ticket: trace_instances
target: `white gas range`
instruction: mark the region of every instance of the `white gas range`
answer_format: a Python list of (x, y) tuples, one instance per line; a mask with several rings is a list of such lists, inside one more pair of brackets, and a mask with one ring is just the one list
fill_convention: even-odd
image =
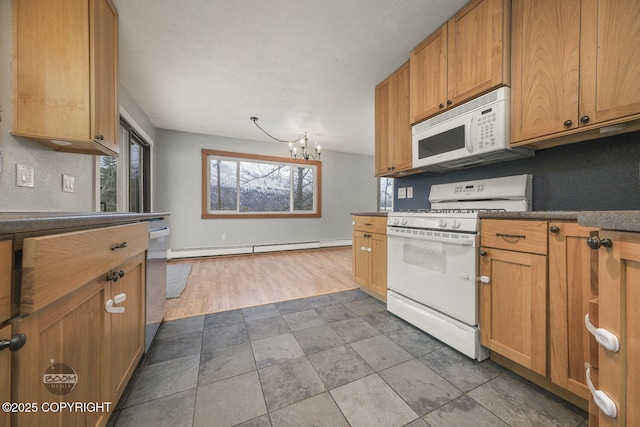
[(532, 175), (519, 175), (514, 176), (436, 185), (432, 186), (429, 197), (433, 209), (389, 212), (387, 226), (388, 267), (387, 274), (388, 285), (387, 304), (388, 310), (468, 356), (478, 360), (488, 358), (488, 352), (480, 344), (478, 318), (479, 294), (477, 278), (478, 264), (479, 212), (488, 210), (509, 211), (531, 211)]

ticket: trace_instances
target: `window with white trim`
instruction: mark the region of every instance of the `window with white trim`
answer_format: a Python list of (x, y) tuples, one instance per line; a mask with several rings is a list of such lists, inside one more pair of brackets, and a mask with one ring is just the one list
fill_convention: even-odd
[(321, 163), (313, 161), (308, 162), (278, 157), (252, 155), (211, 150), (202, 150), (203, 169), (202, 173), (203, 183), (202, 218), (308, 217), (320, 217), (320, 191)]

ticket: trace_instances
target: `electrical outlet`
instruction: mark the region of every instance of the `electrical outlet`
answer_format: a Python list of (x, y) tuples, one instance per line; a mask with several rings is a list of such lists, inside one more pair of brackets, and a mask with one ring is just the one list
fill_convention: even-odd
[(75, 188), (75, 178), (72, 176), (68, 176), (63, 174), (62, 177), (62, 191), (65, 192), (74, 192)]
[(227, 236), (226, 234), (222, 234), (222, 239), (223, 241), (227, 240)]
[(17, 178), (16, 185), (20, 187), (29, 187), (34, 188), (34, 169), (35, 168), (19, 164), (16, 164), (16, 168)]

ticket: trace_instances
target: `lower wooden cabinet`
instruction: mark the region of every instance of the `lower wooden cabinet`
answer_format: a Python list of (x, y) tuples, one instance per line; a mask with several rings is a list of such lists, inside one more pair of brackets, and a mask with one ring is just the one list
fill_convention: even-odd
[(551, 222), (549, 228), (549, 315), (550, 380), (554, 383), (584, 399), (589, 399), (589, 392), (586, 381), (585, 362), (589, 361), (589, 334), (584, 325), (584, 319), (589, 310), (589, 304), (597, 295), (597, 252), (590, 250), (586, 243), (591, 234), (595, 234), (597, 229), (582, 227), (575, 223)]
[(36, 403), (39, 408), (38, 413), (14, 413), (14, 426), (97, 426), (106, 424), (111, 412), (45, 412), (42, 405), (52, 402), (107, 402), (111, 400), (107, 379), (109, 374), (109, 336), (105, 333), (107, 320), (104, 305), (109, 295), (109, 286), (105, 286), (105, 277), (100, 277), (57, 302), (15, 322), (12, 329), (27, 335), (27, 345), (15, 354), (13, 362), (14, 401)]
[(481, 228), (481, 255), (480, 259), (481, 289), (481, 319), (480, 327), (482, 344), (496, 353), (498, 361), (530, 380), (581, 407), (586, 408), (589, 397), (584, 364), (589, 361), (590, 337), (584, 326), (585, 315), (590, 311), (590, 302), (598, 296), (597, 285), (598, 255), (586, 245), (587, 238), (598, 233), (597, 229), (580, 226), (574, 221), (500, 220), (483, 220)]
[(542, 255), (503, 250), (483, 247), (480, 263), (481, 285), (481, 343), (486, 347), (541, 375), (546, 375), (547, 360), (546, 355), (547, 331), (547, 292), (546, 279), (547, 273), (546, 256)]
[[(12, 368), (12, 359), (10, 350), (6, 349), (0, 352), (0, 403), (11, 402)], [(0, 340), (9, 340), (12, 336), (12, 329), (10, 325), (5, 325), (4, 327), (0, 327)], [(9, 412), (1, 411), (0, 414), (0, 425), (5, 426), (11, 425), (10, 422), (11, 415)]]
[(112, 270), (110, 275), (125, 273), (117, 282), (111, 282), (109, 299), (114, 299), (119, 295), (125, 295), (126, 299), (122, 303), (116, 304), (117, 308), (125, 308), (123, 313), (107, 313), (107, 325), (110, 349), (109, 368), (109, 378), (111, 382), (110, 395), (117, 399), (121, 396), (144, 351), (145, 303), (145, 255), (142, 253), (127, 263)]
[(598, 277), (599, 281), (598, 304), (598, 326), (615, 335), (619, 340), (620, 350), (613, 352), (599, 345), (598, 352), (599, 383), (597, 387), (611, 399), (616, 406), (617, 414), (615, 418), (605, 415), (602, 411), (598, 411), (598, 420), (593, 420), (600, 426), (640, 426), (640, 348), (640, 309), (640, 233), (599, 232), (599, 237), (602, 242), (609, 238), (610, 247), (602, 247), (598, 250), (599, 264)]
[(354, 281), (360, 284), (362, 290), (379, 299), (386, 302), (387, 286), (387, 247), (386, 224), (386, 217), (376, 217), (354, 216), (352, 240), (353, 240), (352, 264), (353, 270), (352, 272)]
[[(12, 356), (12, 402), (33, 402), (40, 409), (35, 413), (13, 413), (11, 422), (15, 426), (105, 426), (144, 352), (145, 276), (146, 244), (140, 241), (149, 232), (147, 223), (56, 235), (51, 237), (37, 238), (31, 242), (25, 241), (25, 247), (40, 245), (42, 250), (31, 247), (25, 254), (38, 257), (38, 262), (25, 262), (34, 270), (22, 280), (39, 280), (38, 266), (48, 264), (47, 260), (60, 258), (62, 249), (70, 247), (72, 242), (86, 248), (95, 245), (94, 252), (106, 251), (103, 260), (103, 272), (87, 282), (84, 278), (95, 266), (81, 268), (78, 274), (69, 278), (61, 289), (75, 289), (56, 299), (48, 293), (51, 302), (34, 311), (16, 318), (11, 323), (13, 334), (24, 333), (27, 337), (27, 344)], [(61, 405), (73, 402), (92, 405), (102, 405), (99, 410), (82, 407), (77, 410), (45, 410), (50, 404)], [(132, 255), (125, 252), (116, 255), (119, 249), (137, 247)]]

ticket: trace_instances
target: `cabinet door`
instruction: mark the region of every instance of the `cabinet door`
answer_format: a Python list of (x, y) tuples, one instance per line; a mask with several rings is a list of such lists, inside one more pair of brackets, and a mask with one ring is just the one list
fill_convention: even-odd
[(111, 381), (111, 393), (113, 401), (117, 401), (124, 390), (144, 351), (144, 332), (145, 320), (144, 316), (145, 310), (144, 300), (145, 280), (145, 254), (142, 253), (127, 263), (111, 271), (110, 276), (121, 272), (125, 274), (116, 281), (110, 284), (109, 298), (113, 299), (118, 295), (126, 295), (126, 301), (113, 306), (119, 308), (124, 308), (124, 313), (108, 313), (107, 333), (110, 338), (109, 343), (111, 348), (109, 360), (110, 366), (108, 375)]
[(369, 287), (369, 278), (370, 260), (368, 248), (369, 248), (369, 241), (368, 234), (361, 232), (353, 232), (353, 255), (352, 266), (353, 264), (352, 272), (354, 281), (355, 281), (362, 286)]
[(480, 328), (482, 345), (541, 375), (546, 376), (547, 314), (547, 289), (546, 285), (547, 277), (546, 256), (487, 248), (482, 248), (486, 256), (480, 257), (480, 275), (488, 278), (488, 283), (481, 284), (481, 321)]
[(449, 21), (447, 26), (448, 36), (448, 57), (447, 100), (455, 105), (504, 84), (510, 85), (510, 0), (475, 0), (466, 6)]
[[(512, 90), (512, 143), (555, 133), (578, 126), (579, 55), (580, 43), (580, 0), (545, 0), (539, 1), (513, 0), (512, 63), (513, 67)], [(564, 125), (567, 120), (571, 121), (570, 125)]]
[(392, 162), (393, 172), (398, 172), (404, 170), (410, 169), (412, 164), (412, 137), (411, 126), (409, 118), (409, 83), (410, 77), (409, 64), (406, 63), (392, 75), (391, 82), (390, 113), (390, 149)]
[(640, 3), (636, 0), (583, 0), (581, 13), (582, 39), (580, 58), (580, 116), (588, 118), (587, 125), (630, 115), (640, 113), (640, 80), (637, 76), (640, 72), (640, 52), (637, 48), (640, 44)]
[(597, 230), (579, 226), (574, 223), (550, 223), (549, 229), (556, 232), (549, 233), (549, 261), (550, 377), (554, 383), (585, 399), (590, 398), (585, 375), (585, 362), (589, 362), (589, 334), (584, 325), (585, 315), (589, 313), (589, 303), (597, 295), (597, 252), (590, 250), (586, 243), (587, 238)]
[(0, 241), (0, 324), (10, 318), (12, 314), (11, 281), (12, 275), (13, 254), (12, 249), (12, 241), (8, 240), (4, 241)]
[(391, 164), (390, 151), (389, 147), (390, 141), (390, 90), (391, 92), (390, 77), (377, 86), (375, 92), (375, 170), (376, 176), (384, 175), (389, 173)]
[(85, 141), (93, 139), (89, 136), (90, 105), (89, 74), (89, 2), (73, 0), (50, 1), (46, 0), (25, 0), (12, 2), (12, 14), (14, 31), (13, 38), (13, 133), (42, 138), (50, 137), (67, 141)]
[[(15, 402), (11, 398), (12, 370), (10, 350), (6, 349), (0, 352), (0, 402)], [(12, 338), (12, 329), (10, 325), (8, 325), (0, 328), (0, 340), (7, 340)], [(10, 426), (10, 412), (0, 411), (0, 425), (5, 426)]]
[(638, 329), (640, 318), (638, 307), (640, 299), (640, 237), (634, 233), (599, 232), (600, 239), (611, 239), (613, 243), (612, 248), (600, 248), (599, 253), (599, 327), (611, 332), (620, 339), (620, 351), (613, 353), (600, 346), (598, 355), (599, 375), (599, 388), (615, 402), (619, 414), (615, 419), (600, 414), (599, 420), (600, 426), (633, 426), (640, 425), (640, 409), (637, 404), (640, 400), (640, 333)]
[[(108, 376), (107, 347), (105, 336), (106, 302), (105, 278), (102, 276), (54, 303), (13, 323), (13, 333), (24, 333), (27, 337), (27, 343), (21, 350), (13, 354), (14, 402), (35, 402), (40, 404), (47, 402), (112, 402), (109, 411), (100, 412), (76, 411), (24, 413), (15, 414), (16, 426), (93, 426), (105, 424), (116, 402), (111, 399), (108, 382), (103, 379)], [(76, 381), (73, 389), (68, 388), (74, 383), (72, 374), (68, 378), (73, 380), (65, 384), (43, 383), (45, 374), (69, 374), (74, 372)]]
[(118, 82), (117, 72), (118, 62), (117, 54), (118, 50), (118, 16), (115, 8), (110, 0), (95, 0), (91, 2), (92, 29), (93, 33), (92, 68), (93, 77), (92, 112), (92, 138), (96, 139), (99, 143), (115, 153), (119, 152), (119, 146), (117, 137), (119, 118), (119, 109), (117, 96)]
[(372, 249), (370, 256), (371, 262), (371, 278), (370, 289), (382, 297), (386, 302), (387, 286), (387, 239), (386, 235), (378, 234), (372, 234), (370, 240), (370, 245)]
[(411, 51), (410, 59), (410, 122), (414, 124), (436, 114), (446, 108), (447, 92), (447, 25), (446, 23)]

